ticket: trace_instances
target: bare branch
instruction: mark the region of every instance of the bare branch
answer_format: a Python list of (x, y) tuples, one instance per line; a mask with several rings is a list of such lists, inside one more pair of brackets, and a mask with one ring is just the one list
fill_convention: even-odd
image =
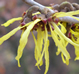
[[(64, 16), (66, 17), (61, 17), (60, 16), (59, 21), (71, 23), (79, 23), (79, 21), (69, 16)], [(79, 17), (75, 17), (78, 18), (79, 20)]]
[[(49, 17), (55, 13), (56, 13), (55, 10), (54, 10), (47, 8), (44, 6), (38, 3), (33, 0), (23, 0), (25, 3), (30, 5), (33, 6), (29, 8), (27, 13), (25, 17), (26, 18), (27, 17), (32, 18), (32, 13), (35, 11), (39, 11), (43, 14), (44, 14)], [(72, 11), (76, 9), (77, 8), (78, 10), (79, 6), (79, 5), (74, 3), (70, 4), (72, 3), (65, 1), (67, 2), (64, 2), (59, 5), (58, 4), (53, 6), (53, 8), (57, 9), (59, 11), (62, 11), (62, 9), (67, 10), (68, 8), (70, 12), (71, 11)], [(59, 21), (61, 21), (69, 23), (79, 23), (79, 21), (71, 17), (67, 16), (63, 17), (59, 17)], [(79, 18), (79, 17), (74, 16), (77, 18)], [(59, 10), (59, 9), (60, 9), (61, 10)], [(66, 11), (66, 12), (67, 12), (68, 11)]]
[(32, 6), (29, 8), (27, 13), (25, 17), (33, 18), (32, 17), (32, 13), (38, 11), (42, 13), (46, 12), (44, 11), (47, 11), (42, 9), (36, 5), (35, 5), (33, 6)]
[[(27, 4), (28, 4), (32, 6), (34, 6), (34, 5), (39, 7), (40, 8), (42, 13), (44, 14), (48, 14), (46, 13), (50, 12), (50, 14), (54, 14), (55, 12), (55, 11), (45, 7), (45, 6), (42, 5), (38, 3), (33, 0), (22, 0)], [(32, 9), (32, 8), (31, 7), (31, 9)]]
[(79, 4), (75, 3), (72, 3), (73, 7), (75, 7), (76, 10), (79, 10)]
[(25, 3), (31, 6), (36, 5), (44, 8), (45, 6), (42, 5), (38, 3), (33, 0), (23, 0)]
[(64, 1), (66, 2), (62, 2), (59, 6), (59, 4), (54, 4), (56, 5), (51, 4), (52, 8), (55, 8), (53, 9), (60, 11), (58, 12), (62, 11), (69, 12), (67, 11), (72, 11), (79, 10), (79, 4), (75, 3), (71, 3), (67, 1)]
[(60, 5), (58, 4), (52, 6), (52, 7), (60, 12), (61, 11), (63, 11), (68, 12), (66, 11), (71, 11), (75, 10), (75, 9), (71, 3), (66, 1), (64, 3), (63, 1)]

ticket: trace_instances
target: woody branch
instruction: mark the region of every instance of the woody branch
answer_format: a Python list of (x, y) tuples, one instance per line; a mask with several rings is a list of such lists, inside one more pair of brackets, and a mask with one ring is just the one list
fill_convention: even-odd
[[(25, 3), (31, 6), (28, 10), (27, 15), (26, 13), (25, 19), (27, 17), (31, 18), (32, 17), (32, 13), (35, 11), (38, 11), (42, 13), (43, 14), (44, 14), (48, 17), (54, 14), (55, 12), (56, 14), (55, 10), (60, 11), (58, 12), (62, 11), (66, 12), (70, 11), (74, 11), (79, 9), (79, 5), (76, 3), (72, 3), (72, 4), (69, 2), (64, 2), (59, 5), (58, 4), (54, 5), (51, 4), (53, 9), (54, 9), (54, 10), (47, 8), (43, 5), (34, 1), (35, 0), (23, 0)], [(59, 21), (71, 23), (79, 23), (79, 21), (71, 17), (67, 16), (63, 17), (59, 17)], [(78, 16), (74, 16), (77, 18), (79, 18)], [(49, 16), (47, 16), (47, 15), (48, 15)]]

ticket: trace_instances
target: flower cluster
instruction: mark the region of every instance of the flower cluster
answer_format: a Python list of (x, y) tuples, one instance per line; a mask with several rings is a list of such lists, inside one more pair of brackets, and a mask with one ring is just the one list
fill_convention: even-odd
[[(6, 23), (2, 24), (2, 26), (7, 27), (14, 22), (17, 21), (21, 20), (21, 24), (18, 27), (11, 31), (7, 34), (0, 38), (0, 45), (6, 40), (10, 38), (13, 35), (19, 30), (22, 30), (21, 38), (20, 39), (18, 48), (17, 52), (17, 56), (15, 58), (18, 62), (18, 66), (21, 67), (20, 62), (21, 61), (19, 61), (22, 56), (23, 52), (23, 50), (28, 41), (28, 37), (30, 33), (31, 32), (34, 39), (35, 44), (34, 57), (35, 55), (36, 65), (34, 65), (38, 67), (39, 70), (41, 65), (42, 67), (43, 63), (43, 56), (45, 60), (45, 70), (44, 74), (46, 74), (48, 72), (49, 66), (49, 41), (48, 37), (52, 37), (53, 41), (54, 39), (55, 44), (58, 48), (56, 54), (57, 55), (59, 55), (61, 52), (62, 61), (66, 64), (68, 65), (69, 63), (70, 55), (67, 50), (66, 48), (68, 44), (69, 43), (73, 45), (75, 49), (75, 52), (76, 56), (75, 60), (79, 60), (79, 48), (78, 50), (79, 46), (79, 25), (74, 23), (70, 26), (69, 30), (67, 30), (67, 26), (68, 24), (67, 22), (63, 22), (59, 21), (58, 17), (59, 18), (60, 17), (69, 16), (79, 21), (79, 19), (74, 17), (73, 15), (78, 15), (79, 13), (78, 9), (77, 11), (65, 12), (58, 12), (54, 14), (50, 17), (49, 18), (45, 18), (37, 17), (41, 14), (42, 15), (41, 13), (34, 13), (32, 16), (32, 20), (27, 23), (26, 23), (24, 19), (23, 21), (23, 17), (14, 18), (7, 21)], [(37, 31), (37, 40), (35, 37), (33, 33), (34, 30)], [(27, 12), (23, 14), (24, 17), (26, 13), (27, 15)], [(48, 34), (48, 32), (51, 32), (51, 35)]]

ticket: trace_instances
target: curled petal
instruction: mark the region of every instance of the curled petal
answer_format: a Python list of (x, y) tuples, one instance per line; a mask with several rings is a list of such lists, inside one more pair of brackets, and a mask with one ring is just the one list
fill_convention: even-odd
[(69, 60), (67, 58), (66, 60), (63, 54), (64, 53), (61, 53), (61, 56), (64, 64), (65, 62), (67, 66), (68, 64), (69, 66)]
[(67, 60), (68, 59), (69, 61), (70, 57), (70, 56), (67, 50), (66, 51), (66, 47), (62, 45), (61, 41), (59, 41), (57, 37), (55, 32), (53, 31), (52, 30), (50, 25), (49, 24), (50, 28), (52, 37), (55, 43), (58, 47), (62, 53), (63, 53)]
[(63, 53), (61, 53), (61, 58), (62, 56), (63, 63), (66, 63), (66, 61), (63, 55)]
[(79, 37), (79, 32), (76, 32), (71, 29), (70, 28), (70, 32), (73, 34), (74, 34), (75, 37)]
[(68, 42), (75, 46), (78, 46), (79, 48), (79, 44), (77, 44), (75, 43), (64, 35), (55, 23), (52, 23), (56, 31)]
[(79, 60), (79, 47), (74, 47), (75, 49), (75, 53), (76, 57), (75, 60)]
[(58, 47), (56, 54), (57, 55), (59, 55), (61, 51), (60, 50)]

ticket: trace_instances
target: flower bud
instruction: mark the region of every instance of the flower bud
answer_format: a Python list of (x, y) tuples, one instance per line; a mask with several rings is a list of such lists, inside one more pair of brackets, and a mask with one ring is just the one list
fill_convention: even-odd
[(50, 22), (52, 21), (52, 17), (50, 17), (47, 19), (49, 23)]
[(47, 19), (43, 19), (42, 21), (45, 25), (47, 23)]
[(25, 16), (26, 12), (24, 11), (25, 12), (21, 15), (24, 16)]
[(51, 25), (52, 30), (54, 30), (54, 27)]
[(37, 15), (34, 15), (32, 18), (32, 20), (36, 20), (37, 19)]
[(25, 24), (25, 22), (23, 22), (22, 21), (21, 26), (24, 26)]
[(59, 21), (59, 19), (57, 18), (53, 21), (57, 24)]
[(68, 33), (68, 38), (71, 38), (71, 32)]
[(71, 27), (74, 27), (75, 24), (72, 24)]
[(41, 28), (42, 28), (42, 31), (46, 31), (45, 30), (44, 24)]

